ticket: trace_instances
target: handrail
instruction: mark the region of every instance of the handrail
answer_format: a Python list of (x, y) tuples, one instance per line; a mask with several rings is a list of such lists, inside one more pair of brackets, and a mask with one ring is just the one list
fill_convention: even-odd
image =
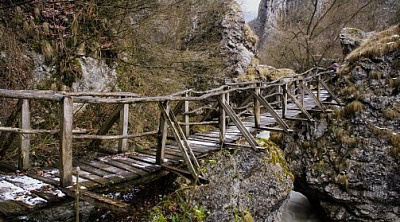
[[(332, 73), (322, 68), (316, 67), (301, 73), (267, 82), (261, 79), (255, 81), (228, 83), (206, 91), (197, 91), (193, 89), (188, 89), (167, 95), (148, 97), (143, 97), (135, 93), (127, 92), (63, 92), (47, 90), (16, 90), (0, 89), (0, 97), (20, 100), (17, 104), (22, 104), (20, 125), (18, 128), (13, 125), (0, 126), (0, 132), (18, 133), (24, 142), (20, 147), (20, 156), (25, 156), (25, 162), (21, 164), (23, 168), (29, 167), (29, 134), (48, 133), (53, 134), (60, 133), (60, 140), (61, 166), (60, 171), (61, 185), (66, 186), (71, 183), (72, 147), (72, 139), (92, 139), (97, 140), (118, 139), (120, 143), (119, 151), (123, 152), (127, 146), (127, 139), (145, 136), (152, 136), (156, 135), (160, 137), (159, 152), (157, 150), (157, 160), (161, 161), (163, 156), (162, 152), (168, 131), (163, 124), (168, 124), (174, 128), (176, 136), (182, 139), (182, 150), (190, 149), (185, 137), (190, 134), (189, 126), (200, 125), (211, 125), (220, 124), (220, 143), (224, 144), (226, 119), (232, 120), (242, 133), (246, 134), (246, 140), (257, 150), (257, 142), (252, 140), (251, 135), (241, 123), (239, 117), (252, 113), (255, 117), (255, 126), (259, 127), (260, 113), (260, 104), (271, 113), (274, 119), (283, 127), (285, 131), (289, 132), (288, 126), (284, 123), (289, 97), (311, 121), (311, 117), (303, 106), (304, 92), (311, 93), (307, 83), (317, 84), (317, 95), (313, 95), (314, 100), (319, 100), (321, 87), (325, 88), (331, 95), (332, 93), (321, 76)], [(88, 134), (74, 135), (73, 124), (73, 105), (78, 103), (99, 104), (119, 104), (109, 119), (96, 134)], [(158, 103), (162, 109), (157, 115), (161, 115), (163, 110), (163, 120), (161, 117), (159, 124), (159, 130), (132, 134), (128, 134), (128, 125), (129, 104), (135, 103)], [(59, 115), (59, 125), (54, 129), (49, 130), (41, 129), (31, 129), (30, 122), (29, 100), (45, 100), (58, 102), (61, 111)], [(240, 107), (235, 107), (230, 104), (230, 94), (235, 93), (244, 93), (247, 97)], [(106, 135), (107, 131), (119, 120), (120, 132), (116, 135)], [(211, 112), (205, 113), (204, 117), (197, 114), (204, 114), (203, 110), (214, 111), (219, 111), (219, 122), (209, 117)], [(213, 107), (204, 106), (203, 100), (216, 102)], [(201, 122), (190, 121), (190, 116), (202, 117)], [(169, 107), (169, 102), (178, 102), (173, 112)], [(276, 106), (282, 108), (282, 115), (278, 114), (272, 109)], [(174, 117), (179, 114), (183, 116), (184, 122), (180, 122)], [(189, 103), (195, 103), (191, 110), (189, 108)], [(180, 125), (185, 126), (185, 132), (181, 130)], [(13, 118), (17, 120), (18, 112)], [(337, 98), (332, 95), (337, 102)], [(249, 107), (253, 107), (252, 112)]]

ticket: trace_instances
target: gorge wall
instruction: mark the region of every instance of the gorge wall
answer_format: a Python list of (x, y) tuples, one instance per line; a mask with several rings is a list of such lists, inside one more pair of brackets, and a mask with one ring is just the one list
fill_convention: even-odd
[[(304, 193), (325, 212), (326, 220), (339, 221), (397, 221), (400, 216), (399, 205), (400, 201), (399, 194), (400, 188), (398, 182), (400, 178), (399, 168), (400, 146), (400, 87), (400, 65), (400, 26), (396, 25), (387, 30), (375, 34), (363, 40), (359, 39), (362, 43), (347, 55), (339, 74), (339, 80), (335, 82), (337, 93), (346, 105), (342, 108), (336, 107), (334, 112), (330, 114), (322, 114), (315, 124), (299, 124), (297, 135), (286, 137), (285, 142), (286, 146), (285, 151), (291, 169), (296, 175), (295, 188)], [(351, 29), (345, 29), (353, 34), (348, 36), (367, 36), (359, 30)], [(342, 40), (347, 44), (352, 41)]]

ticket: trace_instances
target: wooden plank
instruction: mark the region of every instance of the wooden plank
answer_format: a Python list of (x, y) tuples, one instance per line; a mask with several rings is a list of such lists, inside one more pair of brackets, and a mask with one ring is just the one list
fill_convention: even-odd
[[(190, 126), (189, 124), (190, 118), (189, 114), (187, 114), (189, 111), (189, 101), (185, 100), (184, 103), (184, 112), (185, 112), (184, 116), (184, 120), (185, 124), (184, 129), (185, 136), (188, 137), (190, 136)], [(186, 92), (185, 96), (188, 97), (190, 97), (190, 92)]]
[[(221, 147), (223, 143), (224, 143), (226, 134), (226, 112), (224, 108), (220, 104), (219, 110), (220, 114), (219, 119), (219, 136)], [(225, 94), (221, 94), (219, 100), (223, 102), (224, 104), (226, 101), (226, 99)]]
[(116, 174), (100, 169), (96, 168), (91, 165), (90, 165), (83, 163), (78, 163), (79, 167), (83, 170), (89, 172), (105, 179), (109, 180), (109, 184), (116, 183), (123, 181), (124, 179), (125, 178), (120, 175)]
[(0, 201), (0, 213), (7, 217), (18, 215), (25, 214), (31, 210), (27, 207), (21, 204), (20, 204), (16, 201), (11, 200), (7, 200), (5, 201)]
[(60, 174), (60, 186), (65, 187), (72, 185), (72, 139), (73, 133), (72, 135), (73, 121), (73, 102), (71, 97), (64, 97), (61, 104), (61, 109), (62, 111), (60, 117), (61, 128), (60, 143), (60, 170), (59, 168)]
[(94, 161), (87, 161), (89, 162), (83, 161), (79, 161), (85, 164), (102, 170), (110, 173), (111, 174), (117, 175), (123, 177), (125, 180), (128, 179), (137, 177), (137, 175), (133, 173), (128, 171), (111, 165), (104, 162), (98, 161), (92, 160)]
[[(85, 169), (80, 169), (80, 171), (79, 176), (88, 180), (90, 180), (99, 184), (99, 186), (103, 186), (109, 184), (111, 181), (103, 177), (84, 170)], [(76, 175), (76, 172), (73, 174)]]
[(342, 103), (340, 101), (335, 95), (328, 85), (322, 80), (320, 82), (321, 84), (330, 95), (337, 103), (337, 104), (341, 105)]
[[(20, 170), (25, 170), (29, 169), (30, 165), (30, 145), (31, 147), (30, 138), (30, 134), (19, 134), (19, 153), (18, 166)], [(30, 130), (30, 115), (29, 100), (25, 99), (23, 99), (22, 104), (22, 109), (19, 122), (19, 127), (23, 130)]]
[[(160, 169), (162, 167), (158, 165), (153, 165), (136, 160), (129, 158), (125, 158), (123, 159), (116, 159), (115, 161), (121, 162), (129, 165), (140, 169), (146, 172), (151, 173), (156, 171)], [(149, 165), (146, 165), (147, 164)]]
[[(129, 206), (129, 204), (124, 202), (109, 198), (105, 197), (105, 196), (94, 193), (87, 190), (80, 190), (80, 199), (87, 201), (99, 203), (99, 202), (105, 204), (113, 206), (119, 208), (128, 208)], [(75, 188), (67, 189), (64, 188), (63, 191), (64, 192), (69, 196), (73, 198), (77, 197), (76, 196)]]
[(134, 167), (130, 165), (120, 162), (117, 161), (112, 159), (113, 158), (99, 158), (99, 160), (108, 164), (112, 166), (114, 166), (127, 171), (131, 172), (138, 175), (137, 176), (137, 177), (142, 176), (144, 176), (148, 174), (147, 172), (140, 169)]
[[(178, 164), (182, 162), (183, 162), (183, 157), (181, 156), (172, 155), (166, 152), (165, 153), (165, 161), (168, 162), (173, 162), (174, 164)], [(139, 152), (144, 153), (150, 155), (154, 155), (154, 156), (156, 155), (156, 151), (154, 150), (142, 150)]]

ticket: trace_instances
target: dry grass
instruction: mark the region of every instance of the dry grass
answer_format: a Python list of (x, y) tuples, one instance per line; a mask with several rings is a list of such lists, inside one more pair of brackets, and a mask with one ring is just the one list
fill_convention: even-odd
[(400, 117), (400, 113), (397, 111), (393, 109), (387, 109), (383, 111), (383, 116), (387, 119), (392, 120), (399, 119)]
[(377, 33), (371, 37), (348, 55), (346, 56), (345, 60), (352, 62), (356, 61), (358, 58), (363, 57), (381, 56), (386, 53), (394, 51), (400, 49), (400, 24), (378, 33)]
[(258, 43), (259, 39), (258, 37), (253, 31), (247, 23), (245, 24), (244, 24), (242, 28), (243, 30), (245, 39), (255, 45)]
[(358, 113), (361, 113), (363, 111), (364, 107), (364, 106), (360, 101), (356, 100), (346, 105), (346, 107), (344, 109), (344, 114), (349, 115), (354, 115)]
[(380, 71), (376, 70), (371, 70), (369, 73), (369, 79), (376, 79), (378, 80), (382, 78), (382, 73)]

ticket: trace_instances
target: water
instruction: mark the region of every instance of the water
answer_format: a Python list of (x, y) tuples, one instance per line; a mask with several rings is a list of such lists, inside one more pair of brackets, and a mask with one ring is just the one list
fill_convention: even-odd
[(290, 194), (290, 198), (284, 211), (282, 219), (282, 222), (318, 222), (322, 221), (318, 218), (317, 212), (311, 207), (307, 197), (300, 193), (299, 192), (291, 191)]

